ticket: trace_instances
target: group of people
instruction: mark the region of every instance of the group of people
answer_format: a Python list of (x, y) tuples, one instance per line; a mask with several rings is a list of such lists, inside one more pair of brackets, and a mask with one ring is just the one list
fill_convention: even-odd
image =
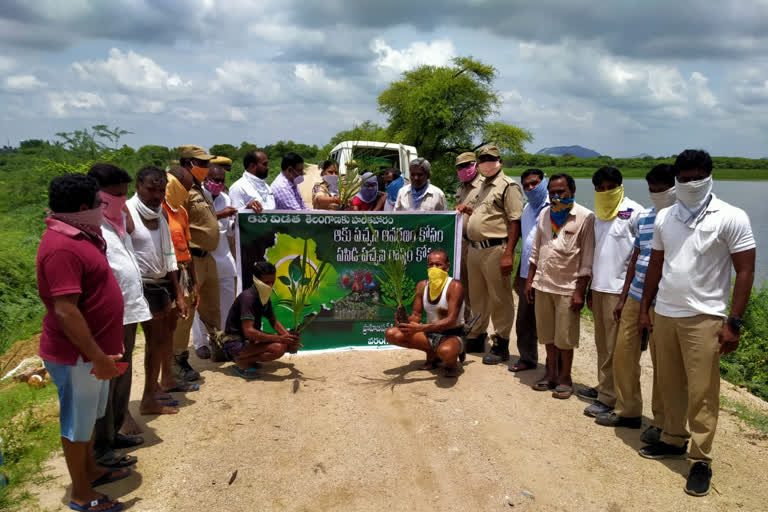
[[(592, 403), (584, 412), (603, 426), (641, 428), (642, 401), (639, 384), (641, 351), (649, 344), (654, 367), (653, 424), (642, 434), (644, 458), (684, 456), (690, 438), (693, 464), (685, 491), (702, 496), (709, 490), (711, 451), (718, 413), (718, 355), (735, 349), (754, 273), (755, 247), (747, 214), (712, 195), (711, 158), (703, 151), (684, 150), (673, 166), (659, 165), (646, 176), (653, 207), (646, 209), (625, 196), (620, 171), (606, 166), (594, 174), (596, 214), (575, 202), (575, 181), (565, 173), (547, 177), (537, 168), (523, 172), (520, 185), (503, 173), (500, 149), (491, 145), (457, 156), (457, 209), (463, 217), (461, 279), (451, 280), (449, 254), (437, 248), (428, 255), (427, 279), (418, 284), (410, 318), (398, 320), (386, 333), (387, 342), (427, 353), (426, 370), (444, 366), (447, 377), (456, 377), (467, 352), (484, 352), (489, 322), (494, 324), (489, 351), (481, 358), (486, 365), (508, 361), (511, 330), (515, 323), (520, 358), (508, 367), (513, 373), (538, 368), (538, 344), (546, 345), (546, 374), (533, 388), (565, 400), (574, 392), (571, 376), (574, 350), (579, 346), (580, 312), (585, 303), (593, 310), (598, 358), (597, 386), (575, 392)], [(297, 351), (302, 343), (276, 320), (270, 300), (277, 272), (271, 262), (259, 261), (253, 267), (253, 283), (235, 298), (236, 267), (231, 247), (236, 211), (307, 210), (298, 188), (304, 177), (304, 160), (294, 152), (283, 156), (279, 177), (267, 185), (268, 157), (258, 150), (244, 155), (244, 175), (226, 191), (226, 174), (233, 162), (192, 145), (179, 147), (179, 166), (166, 171), (150, 165), (137, 172), (134, 197), (127, 199), (131, 175), (110, 163), (93, 164), (88, 174), (56, 177), (49, 186), (50, 213), (37, 256), (38, 289), (46, 308), (39, 352), (59, 392), (62, 445), (72, 481), (71, 509), (94, 511), (119, 511), (124, 506), (94, 489), (129, 476), (137, 458), (117, 451), (142, 444), (141, 429), (128, 410), (132, 355), (139, 323), (146, 337), (145, 378), (139, 414), (174, 414), (180, 411), (172, 393), (197, 391), (199, 374), (189, 362), (190, 340), (199, 359), (232, 360), (234, 374), (246, 379), (257, 378), (260, 364)], [(430, 163), (416, 158), (409, 167), (410, 183), (394, 168), (376, 176), (363, 176), (359, 195), (348, 205), (357, 210), (431, 211), (448, 209), (444, 193), (429, 182)], [(313, 208), (339, 209), (337, 163), (325, 162), (322, 182), (313, 188)], [(731, 264), (737, 269), (733, 300), (728, 314)], [(515, 266), (515, 247), (522, 242), (520, 265)], [(267, 319), (275, 333), (261, 331), (262, 319)], [(519, 297), (515, 315), (513, 289)]]

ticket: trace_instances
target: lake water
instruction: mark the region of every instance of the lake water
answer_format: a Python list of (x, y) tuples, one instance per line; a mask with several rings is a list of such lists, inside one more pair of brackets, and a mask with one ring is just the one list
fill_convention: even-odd
[[(715, 181), (713, 185), (713, 192), (719, 198), (746, 211), (750, 218), (752, 228), (756, 239), (757, 247), (756, 275), (755, 283), (759, 284), (763, 281), (768, 281), (768, 255), (760, 249), (768, 246), (768, 202), (764, 202), (759, 198), (768, 194), (768, 181), (749, 182), (745, 181)], [(651, 205), (646, 180), (624, 180), (625, 195), (646, 207)], [(594, 211), (594, 188), (590, 179), (576, 179), (576, 201)]]

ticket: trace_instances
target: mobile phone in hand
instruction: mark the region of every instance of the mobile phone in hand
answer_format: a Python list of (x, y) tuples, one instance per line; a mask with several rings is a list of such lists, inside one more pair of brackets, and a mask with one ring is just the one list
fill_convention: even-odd
[(647, 328), (642, 329), (641, 344), (641, 348), (640, 346), (641, 351), (643, 351), (647, 350), (649, 341), (649, 332)]

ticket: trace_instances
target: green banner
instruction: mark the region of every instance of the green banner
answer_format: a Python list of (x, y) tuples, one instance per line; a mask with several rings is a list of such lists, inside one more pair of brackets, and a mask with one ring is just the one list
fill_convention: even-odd
[[(434, 248), (442, 248), (448, 253), (455, 278), (459, 273), (461, 219), (455, 212), (413, 213), (407, 212), (316, 212), (310, 213), (279, 211), (257, 214), (243, 209), (238, 216), (237, 245), (238, 287), (252, 283), (251, 269), (254, 262), (266, 259), (277, 267), (277, 278), (272, 297), (273, 308), (279, 321), (288, 329), (300, 328), (304, 349), (313, 351), (352, 348), (381, 348), (387, 346), (384, 334), (387, 328), (395, 325), (395, 314), (398, 298), (410, 315), (416, 284), (427, 277), (427, 255)], [(269, 323), (265, 321), (262, 328), (271, 333)]]

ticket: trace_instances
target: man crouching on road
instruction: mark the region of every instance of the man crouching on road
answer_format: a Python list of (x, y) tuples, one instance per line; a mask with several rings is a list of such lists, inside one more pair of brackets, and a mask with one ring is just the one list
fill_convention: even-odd
[[(428, 256), (428, 280), (422, 281), (418, 284), (409, 323), (399, 323), (397, 327), (389, 328), (386, 332), (386, 341), (391, 344), (424, 351), (427, 355), (427, 360), (422, 369), (434, 369), (440, 360), (444, 361), (446, 377), (458, 377), (458, 360), (465, 357), (462, 336), (464, 328), (463, 286), (460, 282), (449, 277), (450, 264), (447, 253), (441, 249), (433, 249)], [(427, 323), (421, 324), (422, 311), (426, 311)]]
[[(222, 346), (227, 359), (235, 362), (233, 372), (244, 379), (258, 379), (257, 369), (261, 362), (276, 360), (287, 352), (296, 353), (301, 345), (298, 336), (292, 334), (276, 319), (270, 299), (276, 278), (276, 267), (267, 261), (259, 261), (254, 264), (252, 269), (253, 285), (242, 292), (235, 300), (226, 319), (225, 333), (221, 340)], [(265, 317), (277, 334), (264, 333), (260, 330)]]

